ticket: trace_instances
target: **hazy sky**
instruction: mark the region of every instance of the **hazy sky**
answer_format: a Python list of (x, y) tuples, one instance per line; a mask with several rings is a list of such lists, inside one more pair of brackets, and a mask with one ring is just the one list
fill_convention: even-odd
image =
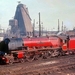
[[(39, 19), (38, 14), (40, 11), (41, 19), (41, 23), (43, 22), (44, 29), (51, 30), (54, 28), (56, 30), (57, 30), (58, 22), (58, 18), (60, 21), (60, 25), (61, 27), (62, 23), (63, 20), (63, 24), (69, 29), (73, 29), (71, 28), (75, 27), (75, 0), (0, 0), (0, 26), (3, 28), (7, 28), (9, 24), (9, 19), (13, 19), (12, 18), (15, 14), (16, 8), (18, 4), (18, 3), (16, 2), (21, 1), (21, 3), (25, 4), (28, 9), (30, 16), (32, 20), (32, 23), (35, 18), (36, 22), (38, 22), (38, 17)], [(39, 24), (36, 24), (36, 28), (38, 25)]]

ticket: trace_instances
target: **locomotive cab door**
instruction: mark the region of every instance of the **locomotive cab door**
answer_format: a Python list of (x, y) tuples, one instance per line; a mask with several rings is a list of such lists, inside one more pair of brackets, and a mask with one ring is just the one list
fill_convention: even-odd
[(67, 38), (63, 40), (62, 50), (65, 51), (69, 50), (69, 43), (70, 37), (68, 35)]

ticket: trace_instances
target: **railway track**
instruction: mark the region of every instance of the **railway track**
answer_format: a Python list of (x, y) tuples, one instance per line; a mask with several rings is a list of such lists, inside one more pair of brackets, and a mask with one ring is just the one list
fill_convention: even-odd
[[(16, 70), (15, 68), (13, 71), (13, 75), (73, 75), (75, 74), (74, 70), (75, 72), (75, 63), (70, 63), (72, 64), (66, 64), (57, 66), (47, 67), (49, 66), (45, 67), (44, 67), (40, 69), (41, 68), (36, 68), (33, 70), (34, 69), (30, 70), (27, 70), (23, 68), (19, 68)], [(6, 72), (10, 74), (8, 75), (12, 75), (11, 72)], [(73, 71), (72, 72), (72, 73), (69, 72)], [(22, 69), (22, 70), (21, 71), (21, 69)], [(15, 73), (16, 74), (14, 74), (14, 73)]]
[(61, 65), (48, 68), (42, 68), (40, 71), (40, 69), (32, 71), (27, 72), (24, 74), (29, 75), (54, 75), (52, 74), (56, 75), (75, 75), (75, 72), (73, 72), (70, 74), (70, 72), (68, 71), (73, 70), (75, 71), (75, 63), (71, 63), (73, 64), (67, 64), (69, 65), (64, 64), (66, 65)]
[(75, 62), (74, 58), (75, 60), (75, 55), (67, 55), (69, 56), (65, 56), (53, 58), (49, 58), (44, 60), (42, 59), (43, 60), (38, 60), (31, 62), (26, 62), (22, 64), (23, 63), (20, 63), (16, 64), (16, 63), (9, 65), (0, 65), (0, 75), (74, 75), (75, 67)]

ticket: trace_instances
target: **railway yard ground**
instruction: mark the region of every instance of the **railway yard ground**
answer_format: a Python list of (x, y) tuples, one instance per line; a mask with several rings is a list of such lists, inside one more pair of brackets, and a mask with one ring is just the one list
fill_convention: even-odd
[(49, 57), (46, 59), (40, 59), (30, 62), (26, 62), (28, 61), (21, 63), (17, 63), (5, 65), (0, 65), (0, 75), (75, 75), (75, 55), (66, 55), (68, 56), (55, 57), (51, 58)]

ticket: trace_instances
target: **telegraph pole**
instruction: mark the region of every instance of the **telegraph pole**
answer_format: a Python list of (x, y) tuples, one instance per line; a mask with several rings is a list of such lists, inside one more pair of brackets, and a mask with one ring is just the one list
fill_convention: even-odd
[(39, 13), (39, 38), (41, 35), (41, 28), (40, 17), (40, 11)]
[(58, 33), (59, 31), (59, 18), (58, 20)]
[(35, 35), (35, 20), (34, 18), (33, 27), (33, 38)]
[(42, 37), (43, 35), (43, 24), (42, 26)]
[(63, 20), (62, 22), (62, 32), (63, 30)]

